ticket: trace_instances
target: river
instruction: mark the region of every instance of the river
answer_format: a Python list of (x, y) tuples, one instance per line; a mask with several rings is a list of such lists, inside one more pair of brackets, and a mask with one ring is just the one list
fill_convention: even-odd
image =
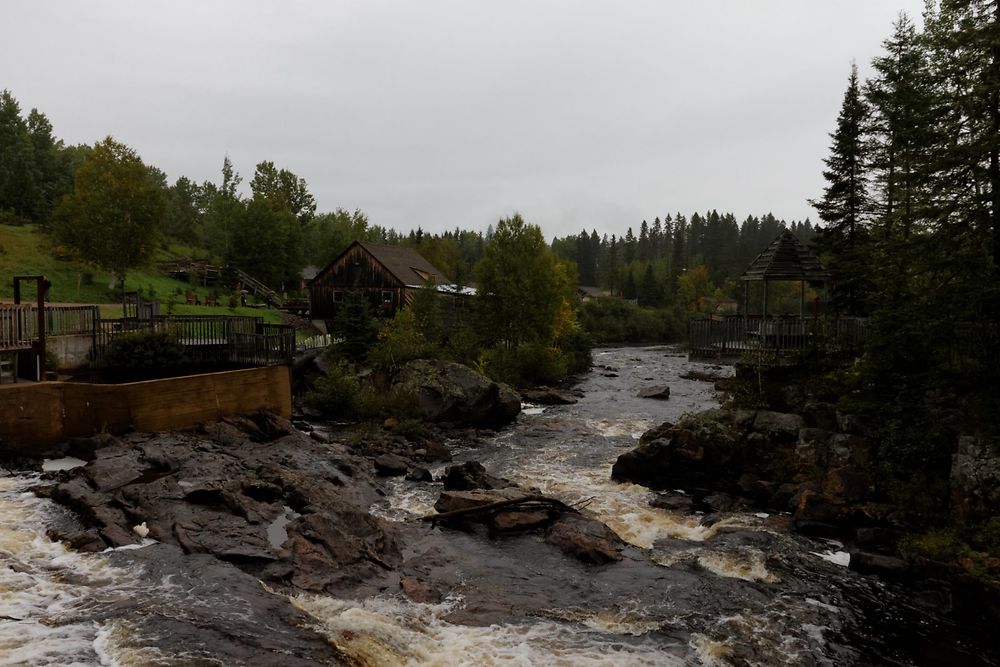
[[(642, 487), (610, 481), (611, 464), (648, 428), (718, 404), (711, 384), (681, 377), (686, 371), (707, 369), (668, 347), (596, 349), (594, 370), (578, 385), (583, 395), (575, 405), (526, 408), (515, 425), (476, 443), (450, 442), (456, 461), (479, 460), (490, 472), (570, 503), (586, 503), (584, 512), (608, 524), (631, 545), (624, 562), (596, 567), (569, 561), (534, 535), (495, 539), (483, 533), (434, 528), (412, 521), (431, 512), (441, 485), (387, 479), (385, 498), (370, 511), (396, 523), (404, 539), (405, 573), (433, 583), (441, 600), (420, 605), (389, 590), (353, 600), (302, 594), (287, 597), (289, 605), (308, 614), (311, 626), (358, 665), (566, 665), (963, 665), (1000, 664), (990, 638), (925, 610), (908, 590), (850, 572), (841, 544), (806, 539), (786, 531), (787, 518), (760, 513), (682, 514), (649, 506), (653, 493)], [(67, 512), (27, 491), (37, 477), (13, 474), (0, 480), (0, 665), (141, 665), (242, 664), (221, 659), (208, 648), (192, 653), (181, 640), (167, 641), (142, 610), (171, 608), (188, 628), (253, 622), (253, 611), (239, 601), (238, 586), (258, 586), (250, 577), (225, 582), (228, 593), (198, 585), (199, 572), (169, 572), (169, 558), (153, 569), (136, 556), (146, 549), (102, 554), (78, 554), (45, 537), (48, 525), (75, 521)], [(639, 389), (654, 384), (669, 384), (672, 395), (665, 401), (637, 398)]]

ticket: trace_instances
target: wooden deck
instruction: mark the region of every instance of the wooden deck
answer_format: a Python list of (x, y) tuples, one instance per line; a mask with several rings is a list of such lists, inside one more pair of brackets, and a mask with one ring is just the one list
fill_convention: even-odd
[(185, 347), (194, 363), (218, 366), (254, 367), (290, 364), (295, 351), (295, 332), (292, 326), (267, 324), (259, 317), (231, 316), (170, 316), (146, 320), (133, 319), (101, 320), (95, 342), (94, 360), (102, 359), (110, 342), (119, 336), (134, 333), (163, 332)]
[(730, 363), (744, 359), (773, 364), (789, 363), (799, 354), (811, 350), (860, 350), (867, 335), (869, 321), (865, 318), (793, 317), (728, 316), (689, 321), (689, 354), (692, 359), (707, 359)]
[[(188, 349), (193, 362), (214, 366), (252, 367), (290, 364), (295, 350), (295, 332), (292, 326), (265, 324), (261, 317), (211, 316), (183, 316), (115, 319), (107, 320), (101, 319), (98, 305), (47, 306), (43, 310), (45, 336), (88, 336), (92, 338), (92, 360), (101, 359), (111, 340), (123, 334), (154, 331), (166, 333)], [(40, 336), (37, 305), (0, 303), (0, 382), (16, 381), (16, 355), (33, 352)]]

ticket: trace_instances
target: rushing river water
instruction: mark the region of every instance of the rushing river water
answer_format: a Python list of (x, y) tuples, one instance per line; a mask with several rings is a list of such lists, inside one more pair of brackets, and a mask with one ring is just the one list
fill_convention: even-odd
[[(450, 442), (457, 461), (479, 460), (490, 472), (570, 503), (586, 502), (585, 512), (606, 523), (633, 546), (622, 563), (594, 567), (572, 562), (534, 536), (493, 539), (489, 535), (416, 525), (412, 519), (431, 513), (441, 485), (388, 479), (386, 500), (370, 509), (401, 527), (409, 568), (434, 582), (444, 596), (438, 603), (417, 604), (391, 591), (352, 601), (305, 594), (290, 597), (287, 603), (309, 615), (313, 627), (358, 665), (562, 665), (569, 667), (636, 665), (957, 665), (998, 664), (991, 638), (953, 624), (913, 604), (909, 592), (848, 570), (841, 546), (788, 534), (784, 517), (749, 513), (717, 515), (681, 514), (649, 506), (649, 489), (610, 481), (611, 464), (650, 427), (717, 404), (712, 384), (680, 378), (682, 372), (705, 369), (669, 347), (595, 350), (595, 367), (580, 386), (582, 397), (576, 405), (525, 409), (517, 424), (477, 444)], [(245, 664), (215, 658), (205, 629), (243, 623), (237, 630), (253, 632), (255, 616), (240, 600), (239, 588), (260, 585), (249, 576), (228, 580), (216, 571), (207, 586), (200, 571), (170, 572), (171, 559), (140, 560), (143, 550), (79, 555), (45, 537), (47, 525), (75, 520), (60, 508), (27, 492), (35, 477), (0, 477), (0, 665), (136, 665)], [(163, 639), (163, 616), (144, 616), (151, 608), (171, 610), (171, 620), (198, 629), (201, 642)], [(667, 383), (672, 391), (667, 401), (636, 398), (641, 387)]]

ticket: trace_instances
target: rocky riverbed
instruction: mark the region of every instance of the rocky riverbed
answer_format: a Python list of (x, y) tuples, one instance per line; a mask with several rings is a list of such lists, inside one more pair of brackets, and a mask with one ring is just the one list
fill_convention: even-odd
[[(727, 371), (690, 363), (669, 347), (598, 351), (596, 368), (576, 389), (523, 411), (516, 424), (497, 431), (432, 427), (404, 434), (388, 425), (359, 432), (330, 425), (286, 422), (266, 415), (209, 425), (197, 432), (85, 439), (70, 444), (75, 461), (49, 462), (48, 468), (73, 468), (6, 477), (0, 486), (5, 590), (14, 592), (0, 602), (0, 648), (17, 664), (190, 664), (516, 665), (993, 664), (996, 650), (975, 628), (960, 626), (914, 599), (909, 588), (846, 569), (842, 544), (792, 533), (792, 515), (734, 503), (710, 509), (703, 494), (661, 493), (610, 478), (614, 462), (637, 445), (639, 437), (664, 422), (679, 423), (683, 414), (717, 406), (712, 378)], [(557, 500), (506, 508), (454, 522), (421, 521), (438, 505), (445, 510), (524, 497)], [(638, 397), (649, 386), (669, 386), (669, 397)]]

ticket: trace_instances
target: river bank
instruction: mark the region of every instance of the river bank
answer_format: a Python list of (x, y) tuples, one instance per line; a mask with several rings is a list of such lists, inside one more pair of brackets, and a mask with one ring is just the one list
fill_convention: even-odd
[[(495, 432), (433, 430), (419, 435), (352, 433), (330, 425), (231, 422), (192, 434), (131, 435), (111, 447), (93, 449), (87, 466), (53, 474), (51, 479), (15, 477), (7, 501), (42, 508), (5, 547), (31, 580), (48, 574), (24, 556), (26, 542), (59, 552), (41, 559), (68, 563), (74, 588), (57, 591), (58, 609), (43, 600), (37, 612), (0, 611), (19, 620), (12, 627), (35, 627), (39, 641), (56, 643), (55, 628), (80, 626), (79, 661), (99, 664), (98, 649), (123, 664), (289, 664), (288, 655), (317, 664), (405, 665), (510, 665), (991, 664), (997, 657), (976, 632), (916, 603), (904, 586), (851, 572), (843, 564), (842, 545), (789, 532), (790, 515), (739, 510), (706, 513), (655, 505), (659, 495), (642, 486), (611, 481), (611, 466), (646, 430), (717, 405), (713, 384), (693, 377), (726, 371), (691, 362), (672, 348), (596, 350), (595, 369), (578, 385), (574, 404), (526, 407), (515, 424)], [(441, 495), (446, 468), (472, 461), (481, 462), (489, 474), (582, 508), (583, 515), (610, 526), (623, 540), (618, 561), (594, 566), (567, 555), (537, 530), (499, 536), (484, 525), (456, 528), (420, 522)], [(432, 480), (377, 475), (375, 459), (401, 448)], [(99, 516), (76, 518), (46, 499), (24, 494), (31, 485), (69, 504), (84, 491), (102, 495), (90, 505), (108, 508)], [(247, 581), (225, 597), (195, 583), (214, 579)], [(176, 642), (155, 629), (165, 620), (195, 627)], [(87, 549), (115, 548), (108, 553), (81, 553), (45, 538), (46, 529)], [(638, 398), (641, 389), (663, 384), (671, 386), (668, 400)], [(157, 650), (158, 660), (141, 659), (143, 650)], [(113, 634), (114, 623), (127, 623), (128, 633)], [(120, 567), (113, 577), (98, 574), (104, 567)], [(182, 594), (189, 588), (197, 593), (188, 604)]]

